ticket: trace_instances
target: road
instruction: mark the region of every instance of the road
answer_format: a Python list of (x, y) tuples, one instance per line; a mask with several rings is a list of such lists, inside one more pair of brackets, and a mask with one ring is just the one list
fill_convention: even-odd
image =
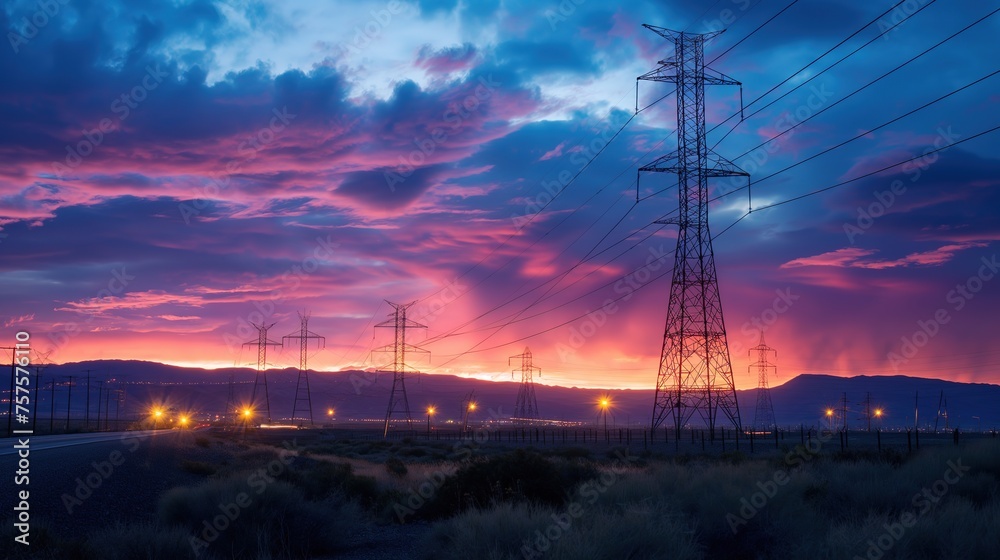
[(135, 432), (39, 436), (29, 436), (28, 485), (15, 486), (15, 478), (19, 457), (14, 448), (17, 439), (4, 439), (0, 451), (0, 518), (7, 524), (19, 490), (28, 489), (32, 528), (43, 525), (63, 537), (77, 536), (119, 520), (131, 522), (155, 519), (159, 495), (166, 490), (175, 486), (197, 482), (201, 478), (173, 467), (179, 462), (189, 457), (195, 435), (189, 431), (160, 430)]

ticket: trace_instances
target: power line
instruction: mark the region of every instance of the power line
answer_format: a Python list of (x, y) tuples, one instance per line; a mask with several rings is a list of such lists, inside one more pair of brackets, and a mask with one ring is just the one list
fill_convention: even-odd
[[(920, 53), (914, 56), (892, 69), (850, 93), (846, 96), (827, 106), (785, 130), (775, 135), (764, 142), (736, 157), (736, 160), (776, 139), (843, 102), (899, 70), (957, 36), (983, 21), (1000, 10), (999, 8), (990, 13), (946, 38)], [(758, 183), (764, 179), (757, 180)]]

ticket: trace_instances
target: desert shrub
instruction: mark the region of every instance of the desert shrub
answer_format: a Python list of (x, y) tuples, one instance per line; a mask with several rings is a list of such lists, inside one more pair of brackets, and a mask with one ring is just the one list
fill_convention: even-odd
[(553, 452), (553, 454), (567, 459), (587, 459), (591, 457), (591, 450), (588, 448), (580, 446), (574, 446), (572, 447), (567, 447), (558, 449)]
[(266, 483), (264, 479), (240, 474), (221, 479), (209, 481), (192, 488), (176, 488), (165, 493), (160, 502), (160, 518), (165, 525), (185, 529), (199, 538), (199, 552), (217, 553), (235, 559), (268, 557), (303, 558), (334, 552), (346, 542), (352, 521), (332, 503), (322, 505), (306, 500), (300, 490), (282, 480)]
[(505, 502), (523, 502), (557, 506), (563, 504), (570, 493), (581, 483), (597, 476), (597, 472), (592, 465), (575, 462), (552, 462), (538, 453), (519, 449), (512, 453), (474, 461), (462, 467), (451, 476), (447, 477), (425, 509), (429, 516), (445, 516), (474, 507), (486, 507), (492, 503)]
[(403, 461), (396, 457), (390, 457), (385, 462), (385, 467), (387, 472), (395, 477), (402, 478), (407, 474), (408, 470)]
[(219, 469), (214, 465), (200, 461), (184, 460), (179, 465), (180, 470), (193, 474), (208, 476), (216, 473)]
[(352, 466), (347, 463), (333, 463), (326, 461), (313, 460), (299, 457), (292, 464), (292, 468), (282, 474), (282, 479), (299, 488), (308, 499), (319, 500), (335, 495), (339, 495), (358, 502), (365, 506), (372, 506), (379, 499), (379, 490), (376, 480), (372, 477), (355, 474)]
[(103, 560), (178, 560), (191, 559), (208, 560), (213, 557), (204, 554), (200, 555), (196, 554), (189, 541), (190, 534), (180, 527), (162, 527), (152, 523), (132, 524), (128, 525), (118, 523), (90, 534), (86, 543), (87, 552), (91, 558)]

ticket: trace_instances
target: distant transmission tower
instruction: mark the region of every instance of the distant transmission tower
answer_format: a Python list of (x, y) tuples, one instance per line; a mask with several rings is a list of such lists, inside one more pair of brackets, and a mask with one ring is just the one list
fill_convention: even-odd
[(412, 424), (412, 419), (405, 388), (405, 375), (409, 367), (406, 363), (406, 352), (428, 354), (428, 351), (406, 343), (406, 328), (426, 328), (426, 326), (415, 322), (406, 318), (407, 309), (415, 303), (399, 304), (388, 302), (395, 310), (386, 321), (375, 325), (376, 328), (385, 327), (390, 327), (394, 329), (394, 343), (376, 350), (376, 352), (389, 352), (390, 347), (393, 355), (393, 361), (391, 365), (391, 371), (393, 375), (393, 382), (385, 418), (383, 437), (387, 436), (391, 417), (399, 405), (409, 428)]
[(235, 393), (235, 373), (231, 372), (228, 379), (228, 395), (225, 415), (222, 420), (231, 419), (234, 427), (237, 423), (238, 419), (238, 413), (236, 409), (237, 405), (237, 401)]
[(251, 323), (258, 331), (258, 339), (244, 343), (245, 346), (257, 346), (258, 352), (257, 369), (250, 404), (250, 409), (256, 411), (255, 408), (259, 384), (262, 384), (264, 398), (266, 410), (266, 421), (269, 425), (272, 421), (270, 408), (266, 372), (266, 354), (268, 346), (281, 346), (281, 343), (267, 339), (267, 332), (275, 323), (270, 324), (270, 325)]
[(765, 344), (763, 331), (761, 331), (759, 344), (755, 347), (750, 349), (749, 353), (757, 352), (757, 361), (749, 366), (749, 371), (756, 367), (758, 378), (757, 400), (753, 428), (759, 431), (769, 431), (776, 428), (775, 418), (768, 380), (769, 372), (776, 372), (776, 366), (768, 362), (769, 354), (773, 353), (776, 359), (776, 351)]
[[(509, 357), (508, 366), (513, 359), (521, 359), (521, 381), (514, 410), (513, 421), (520, 423), (530, 423), (539, 418), (539, 414), (534, 390), (533, 375), (536, 370), (541, 377), (541, 369), (532, 365), (532, 352), (527, 346), (521, 355)], [(512, 376), (517, 371), (513, 370)]]
[(719, 408), (738, 430), (742, 428), (728, 348), (708, 219), (708, 177), (750, 176), (735, 165), (709, 150), (706, 145), (704, 89), (706, 85), (742, 85), (737, 81), (704, 66), (704, 42), (722, 32), (690, 34), (648, 25), (643, 26), (674, 43), (675, 57), (660, 62), (660, 67), (636, 79), (675, 83), (677, 87), (677, 126), (678, 150), (640, 168), (638, 172), (670, 172), (678, 175), (679, 211), (677, 218), (658, 222), (679, 225), (672, 280), (652, 417), (652, 429), (671, 417), (678, 439), (682, 428), (697, 411), (714, 438)]
[(308, 375), (307, 359), (308, 349), (308, 343), (310, 339), (318, 340), (321, 347), (325, 347), (325, 337), (309, 331), (308, 326), (309, 316), (308, 312), (300, 312), (299, 316), (301, 325), (298, 333), (292, 333), (283, 337), (282, 344), (287, 339), (297, 339), (300, 343), (300, 363), (292, 414), (291, 418), (293, 422), (298, 418), (297, 413), (300, 402), (304, 411), (308, 410), (308, 418), (310, 426), (314, 425), (312, 403)]
[(866, 392), (865, 400), (860, 403), (863, 407), (863, 415), (860, 419), (865, 420), (866, 424), (866, 431), (870, 432), (871, 430), (872, 407), (871, 406), (871, 396), (870, 392)]
[(943, 391), (943, 389), (940, 393), (938, 411), (935, 420), (935, 433), (937, 433), (940, 419), (944, 417), (945, 423), (945, 429), (946, 431), (950, 430), (947, 408), (947, 401)]

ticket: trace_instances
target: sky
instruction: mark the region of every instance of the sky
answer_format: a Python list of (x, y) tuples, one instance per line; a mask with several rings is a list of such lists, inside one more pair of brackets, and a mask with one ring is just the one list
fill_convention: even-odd
[(677, 228), (654, 223), (677, 210), (676, 176), (635, 170), (676, 148), (676, 100), (672, 84), (635, 80), (673, 55), (673, 44), (642, 24), (695, 33), (726, 30), (705, 45), (706, 64), (743, 84), (705, 87), (708, 146), (752, 175), (749, 197), (743, 179), (712, 178), (709, 216), (736, 387), (756, 386), (748, 351), (761, 336), (777, 351), (775, 385), (802, 373), (909, 375), (1000, 384), (995, 312), (1000, 307), (999, 134), (1000, 80), (995, 56), (1000, 18), (983, 2), (893, 2), (741, 0), (653, 2), (539, 1), (173, 1), (5, 1), (0, 15), (0, 238), (0, 338), (30, 331), (32, 347), (56, 364), (93, 359), (137, 359), (211, 368), (256, 364), (254, 323), (270, 324), (269, 367), (298, 365), (299, 312), (309, 312), (309, 330), (326, 338), (310, 344), (309, 366), (328, 371), (385, 365), (392, 356), (372, 351), (392, 342), (388, 302), (409, 303), (407, 341), (430, 352), (409, 354), (410, 366), (425, 372), (510, 380), (509, 358), (530, 348), (543, 383), (585, 387), (653, 388), (658, 366)]

